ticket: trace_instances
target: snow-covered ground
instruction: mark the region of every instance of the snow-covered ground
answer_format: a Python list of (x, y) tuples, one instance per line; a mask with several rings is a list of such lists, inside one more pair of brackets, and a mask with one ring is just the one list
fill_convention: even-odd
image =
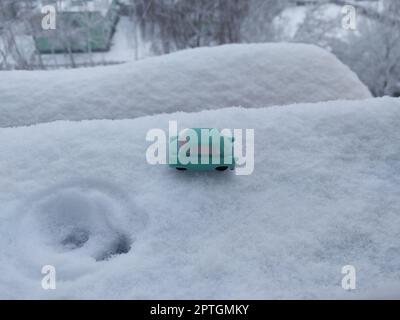
[(228, 45), (210, 48), (202, 48), (186, 50), (163, 56), (150, 58), (121, 65), (72, 70), (36, 71), (21, 71), (0, 73), (0, 127), (26, 125), (55, 120), (110, 119), (124, 119), (165, 112), (185, 111), (189, 112), (235, 106), (252, 107), (262, 107), (294, 103), (326, 101), (340, 99), (360, 99), (372, 97), (368, 90), (351, 70), (330, 53), (313, 45), (278, 43), (272, 44), (254, 44)]
[[(296, 44), (261, 44), (257, 45), (236, 45), (190, 50), (116, 66), (71, 70), (0, 72), (0, 298), (149, 298), (244, 298), (400, 298), (400, 100), (393, 98), (372, 98), (367, 89), (350, 70), (329, 53), (314, 46)], [(179, 129), (190, 127), (242, 128), (255, 130), (255, 171), (243, 177), (230, 172), (179, 172), (164, 165), (152, 166), (146, 163), (147, 131), (156, 128), (167, 129), (169, 119), (178, 121)], [(357, 290), (345, 291), (341, 286), (343, 265), (353, 265), (357, 272)], [(57, 290), (42, 290), (43, 265), (54, 265), (57, 271)]]
[[(234, 108), (188, 113), (181, 112), (120, 121), (100, 120), (73, 122), (64, 121), (25, 127), (0, 129), (0, 204), (0, 298), (302, 298), (348, 298), (373, 297), (384, 292), (386, 296), (400, 298), (400, 128), (400, 99), (381, 98), (361, 101), (339, 101), (254, 109)], [(167, 128), (170, 119), (178, 120), (180, 127), (255, 128), (255, 172), (249, 176), (237, 176), (231, 173), (182, 173), (164, 166), (149, 166), (144, 155), (149, 144), (145, 140), (146, 132), (152, 128)], [(349, 292), (341, 288), (341, 267), (350, 264), (357, 269), (357, 290)], [(57, 269), (57, 290), (42, 290), (42, 265), (54, 265)]]

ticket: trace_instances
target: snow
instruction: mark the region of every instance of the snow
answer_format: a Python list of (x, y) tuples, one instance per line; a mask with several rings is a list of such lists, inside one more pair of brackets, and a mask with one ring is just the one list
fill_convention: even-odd
[[(360, 101), (344, 100), (264, 108), (231, 108), (190, 113), (180, 112), (123, 120), (62, 121), (25, 127), (0, 128), (0, 170), (2, 177), (0, 184), (0, 298), (152, 298), (217, 298), (221, 299), (278, 298), (345, 298), (374, 297), (376, 293), (399, 298), (400, 286), (400, 128), (400, 99), (377, 98)], [(255, 172), (247, 177), (231, 173), (182, 173), (163, 166), (151, 166), (146, 163), (146, 132), (153, 128), (167, 129), (169, 120), (177, 120), (180, 127), (255, 128)], [(34, 73), (24, 80), (10, 72), (7, 83), (10, 91), (15, 86), (26, 92), (29, 82), (36, 74), (38, 82), (51, 78), (50, 87), (55, 88), (61, 83), (57, 76)], [(341, 288), (341, 267), (350, 264), (357, 269), (357, 290), (348, 292)], [(40, 284), (43, 276), (40, 272), (43, 265), (55, 265), (57, 272), (57, 290), (43, 290)], [(160, 71), (159, 81), (165, 84), (163, 67), (178, 57), (184, 58), (186, 53), (152, 61)], [(113, 93), (112, 81), (98, 84), (98, 95), (86, 98), (106, 104), (113, 100), (101, 101), (106, 87)], [(89, 69), (75, 85), (67, 75), (63, 83), (68, 84), (67, 94), (91, 77)], [(51, 106), (40, 94), (36, 93), (36, 108), (42, 103)], [(82, 93), (77, 91), (70, 98), (71, 107), (78, 101)], [(135, 81), (127, 81), (126, 94), (130, 97)], [(238, 47), (242, 55), (257, 55), (257, 49), (244, 52)], [(2, 81), (2, 107), (12, 103), (11, 99), (4, 105), (4, 81)], [(109, 68), (97, 70), (99, 74), (115, 72)], [(186, 73), (177, 69), (176, 81)], [(222, 64), (232, 63), (232, 57), (228, 56)], [(21, 92), (14, 100), (26, 99)], [(156, 83), (146, 82), (147, 87), (156, 87)], [(194, 64), (190, 71), (198, 70), (199, 64)], [(16, 80), (28, 81), (18, 87)], [(160, 103), (169, 101), (164, 97), (158, 97)], [(140, 64), (140, 69), (151, 68), (146, 64)], [(268, 69), (258, 61), (260, 70)], [(312, 46), (305, 49), (320, 52)], [(231, 86), (233, 79), (225, 78)], [(247, 75), (241, 72), (246, 84)], [(391, 290), (384, 290), (389, 283)]]
[[(400, 128), (400, 100), (393, 98), (372, 98), (369, 92), (353, 73), (330, 53), (310, 44), (270, 44), (230, 45), (189, 50), (121, 65), (72, 70), (1, 72), (0, 78), (0, 299), (30, 298), (39, 299), (101, 298), (114, 299), (169, 299), (344, 298), (400, 298)], [(152, 166), (146, 162), (147, 132), (157, 127), (166, 131), (170, 120), (178, 121), (179, 127), (255, 129), (255, 171), (250, 175), (236, 175), (232, 172), (179, 172), (165, 165)], [(357, 269), (357, 290), (347, 292), (341, 288), (342, 267), (351, 264)], [(41, 270), (44, 265), (56, 266), (57, 290), (43, 290)]]
[[(26, 57), (28, 62), (30, 56), (31, 58), (35, 51), (35, 44), (32, 37), (26, 35), (20, 34), (16, 34), (15, 39), (16, 45), (22, 57)], [(16, 63), (15, 59), (6, 49), (5, 51), (6, 45), (6, 41), (4, 37), (0, 37), (0, 66), (3, 68), (14, 68)]]
[(336, 59), (334, 55), (313, 45), (279, 43), (275, 44), (242, 44), (185, 50), (171, 54), (113, 66), (71, 70), (4, 72), (0, 74), (0, 127), (18, 126), (58, 120), (107, 119), (123, 119), (179, 111), (190, 112), (236, 106), (251, 107), (263, 107), (296, 103), (324, 101), (342, 99), (363, 99), (371, 97), (368, 90), (351, 70)]
[[(349, 41), (349, 36), (353, 35), (358, 30), (347, 30), (342, 27), (342, 21), (344, 16), (343, 9), (343, 5), (339, 5), (332, 3), (321, 3), (317, 5), (300, 6), (288, 7), (283, 10), (281, 14), (274, 18), (273, 24), (278, 33), (278, 38), (284, 41), (291, 41), (296, 40), (296, 36), (302, 25), (307, 23), (307, 19), (315, 19), (320, 22), (320, 26), (316, 25), (314, 31), (316, 34), (320, 34), (320, 38), (328, 38), (337, 39), (343, 41)], [(359, 2), (353, 3), (349, 2), (348, 4), (358, 6), (376, 8), (380, 2), (375, 3), (368, 1), (365, 3)], [(369, 18), (362, 14), (358, 14), (356, 17), (357, 24), (360, 25), (364, 22), (369, 20)]]
[(291, 6), (293, 7), (288, 7), (283, 10), (281, 14), (276, 17), (273, 22), (274, 27), (279, 31), (280, 35), (283, 39), (293, 39), (297, 31), (304, 21), (307, 15), (308, 10), (309, 10), (308, 6)]

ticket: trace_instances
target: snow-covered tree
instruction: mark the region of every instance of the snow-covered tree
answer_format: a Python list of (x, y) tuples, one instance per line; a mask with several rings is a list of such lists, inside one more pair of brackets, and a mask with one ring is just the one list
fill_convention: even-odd
[(0, 0), (0, 69), (8, 69), (12, 68), (23, 69), (30, 69), (36, 58), (33, 42), (30, 36), (29, 23), (31, 16), (29, 9), (32, 5), (32, 2), (27, 0)]
[(400, 1), (396, 0), (383, 0), (383, 8), (375, 18), (364, 19), (358, 24), (357, 32), (351, 35), (348, 42), (336, 48), (335, 53), (357, 73), (360, 78), (370, 89), (375, 96), (390, 95), (400, 96)]
[(159, 39), (155, 43), (156, 51), (163, 53), (186, 48), (237, 42), (241, 42), (241, 30), (242, 24), (248, 12), (249, 4), (247, 0), (199, 0), (195, 1), (189, 0), (132, 0), (135, 14), (141, 21), (143, 33), (146, 38)]
[(242, 39), (246, 42), (267, 42), (277, 40), (277, 31), (273, 24), (274, 18), (280, 14), (289, 4), (289, 0), (282, 0), (278, 1), (274, 0), (249, 0), (249, 5), (248, 14), (244, 19), (242, 31)]
[[(331, 0), (309, 8), (306, 17), (297, 32), (293, 40), (296, 41), (316, 44), (329, 50), (352, 69), (369, 88), (375, 96), (390, 95), (400, 95), (400, 0), (384, 0), (380, 1), (381, 6), (365, 6), (353, 1), (357, 14), (357, 27), (355, 31), (344, 30), (341, 25), (342, 14), (339, 8), (348, 2), (339, 0)], [(333, 4), (337, 6), (336, 11), (326, 6)], [(338, 13), (332, 16), (332, 11)]]

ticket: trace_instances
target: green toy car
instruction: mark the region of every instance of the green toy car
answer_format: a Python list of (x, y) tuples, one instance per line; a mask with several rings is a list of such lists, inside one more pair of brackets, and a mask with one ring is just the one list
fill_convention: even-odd
[(169, 144), (169, 166), (181, 170), (198, 170), (207, 171), (214, 170), (223, 171), (229, 168), (234, 171), (235, 167), (234, 148), (233, 146), (234, 138), (226, 136), (220, 133), (218, 129), (210, 128), (190, 128), (185, 130), (178, 136), (171, 137)]

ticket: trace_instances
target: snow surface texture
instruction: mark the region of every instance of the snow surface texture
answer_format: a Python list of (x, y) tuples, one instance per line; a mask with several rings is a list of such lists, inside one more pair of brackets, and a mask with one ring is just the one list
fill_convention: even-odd
[(251, 107), (262, 107), (294, 103), (323, 101), (342, 99), (362, 99), (371, 97), (368, 90), (351, 70), (330, 53), (313, 45), (281, 43), (283, 44), (243, 44), (186, 50), (159, 57), (153, 57), (140, 61), (114, 66), (83, 69), (39, 72), (21, 71), (0, 73), (0, 127), (19, 126), (55, 120), (116, 119), (132, 118), (166, 112), (185, 111), (189, 112), (236, 106)]
[[(0, 204), (0, 298), (258, 298), (345, 298), (384, 297), (400, 297), (400, 99), (378, 98), (361, 101), (340, 101), (255, 109), (233, 108), (188, 114), (178, 113), (116, 121), (105, 120), (74, 122), (65, 121), (26, 127), (0, 129)], [(255, 172), (249, 176), (236, 176), (232, 172), (202, 173), (179, 172), (164, 166), (149, 166), (144, 156), (149, 143), (144, 140), (150, 128), (167, 128), (169, 120), (178, 120), (179, 127), (255, 128)], [(348, 292), (341, 288), (341, 267), (348, 264), (355, 265), (357, 272), (357, 290)], [(57, 291), (41, 289), (41, 267), (48, 264), (57, 267)]]

